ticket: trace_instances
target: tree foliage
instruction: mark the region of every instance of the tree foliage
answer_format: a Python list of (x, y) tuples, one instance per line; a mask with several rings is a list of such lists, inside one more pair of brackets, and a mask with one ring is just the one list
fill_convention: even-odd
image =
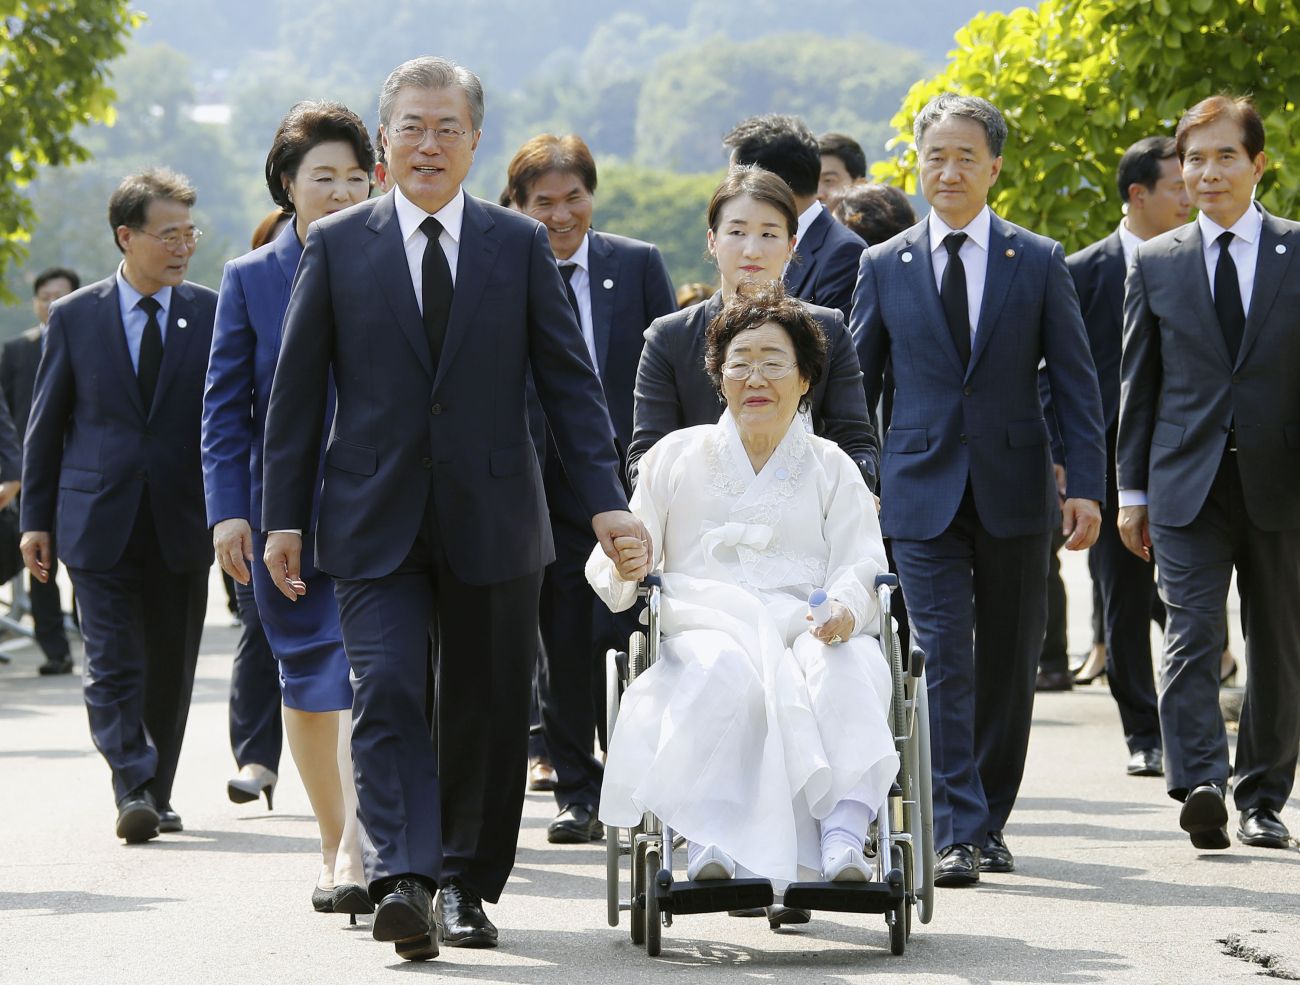
[(1258, 191), (1265, 205), (1283, 215), (1300, 214), (1300, 124), (1295, 101), (1300, 95), (1300, 11), (1295, 0), (1048, 0), (1036, 7), (976, 16), (958, 32), (948, 66), (938, 75), (913, 86), (895, 118), (894, 157), (875, 166), (876, 177), (916, 191), (916, 153), (911, 134), (912, 119), (931, 97), (949, 90), (987, 97), (1005, 113), (1010, 129), (1003, 170), (991, 204), (1002, 216), (1063, 241), (1071, 250), (1111, 232), (1121, 211), (1113, 174), (1124, 148), (1146, 135), (1171, 134), (1181, 113), (1201, 99), (1219, 92), (1252, 95), (1265, 120), (1270, 164)]
[[(142, 16), (129, 10), (127, 0), (0, 0), (0, 157), (7, 171), (6, 180), (0, 183), (0, 273), (25, 256), (29, 230), (35, 217), (31, 204), (21, 191), (44, 168), (85, 160), (89, 153), (73, 134), (76, 127), (94, 121), (112, 122), (113, 93), (107, 80), (106, 64), (125, 50), (125, 37), (140, 21)], [(0, 294), (6, 293), (0, 280)]]

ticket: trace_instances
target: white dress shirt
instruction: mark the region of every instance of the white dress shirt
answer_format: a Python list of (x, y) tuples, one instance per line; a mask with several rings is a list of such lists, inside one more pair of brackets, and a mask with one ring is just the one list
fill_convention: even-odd
[(1122, 255), (1126, 270), (1131, 267), (1138, 248), (1144, 241), (1128, 228), (1126, 221), (1121, 221), (1118, 227), (1118, 232), (1122, 250)]
[(928, 217), (928, 224), (936, 288), (941, 291), (943, 274), (946, 269), (949, 257), (944, 238), (951, 232), (965, 232), (968, 236), (958, 253), (965, 271), (972, 344), (978, 326), (986, 278), (991, 230), (991, 212), (986, 205), (964, 228), (954, 231), (932, 208)]
[(589, 268), (589, 238), (584, 236), (578, 249), (566, 260), (557, 260), (562, 269), (567, 265), (573, 265), (574, 269), (569, 282), (572, 287), (577, 303), (581, 331), (591, 357), (593, 366), (599, 372), (599, 365), (595, 341), (591, 297), (591, 280)]
[[(430, 214), (406, 198), (399, 187), (395, 187), (393, 192), (396, 212), (417, 303), (423, 315), (422, 280), (422, 266), (427, 237), (421, 229), (421, 224)], [(459, 188), (456, 194), (441, 210), (432, 214), (444, 228), (438, 240), (447, 259), (454, 287), (457, 274), (459, 246), (461, 236), (464, 210), (464, 192)]]
[[(1221, 248), (1216, 239), (1226, 231), (1235, 234), (1228, 250), (1236, 266), (1244, 314), (1248, 317), (1262, 229), (1262, 215), (1253, 202), (1251, 207), (1227, 230), (1201, 212), (1196, 216), (1203, 243), (1203, 255), (1211, 296), (1214, 295), (1215, 274)], [(1118, 502), (1120, 507), (1149, 505), (1146, 490), (1119, 489)]]

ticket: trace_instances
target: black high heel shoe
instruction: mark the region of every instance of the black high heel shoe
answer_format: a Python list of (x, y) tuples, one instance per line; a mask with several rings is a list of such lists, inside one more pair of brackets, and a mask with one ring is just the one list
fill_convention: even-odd
[(311, 897), (313, 909), (317, 912), (324, 913), (329, 913), (334, 912), (334, 907), (333, 903), (336, 891), (335, 889), (323, 889), (316, 885), (313, 889)]
[(372, 914), (375, 908), (365, 888), (356, 884), (344, 884), (336, 887), (333, 892), (332, 901), (332, 911), (336, 913), (347, 913), (350, 918), (350, 925), (356, 926), (356, 914)]
[(1096, 681), (1106, 679), (1106, 672), (1104, 664), (1096, 673), (1088, 676), (1083, 676), (1076, 674), (1073, 679), (1076, 685), (1089, 685)]

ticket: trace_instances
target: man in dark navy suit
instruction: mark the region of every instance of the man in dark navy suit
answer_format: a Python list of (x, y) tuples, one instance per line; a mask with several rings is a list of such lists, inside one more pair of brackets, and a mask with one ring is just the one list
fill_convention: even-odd
[(197, 196), (185, 177), (157, 168), (126, 177), (109, 201), (109, 222), (124, 259), (115, 274), (57, 301), (52, 308), (26, 436), (21, 514), (23, 556), (30, 572), (42, 583), (52, 576), (54, 541), (77, 593), (85, 651), (85, 698), (93, 740), (110, 764), (118, 807), (117, 835), (132, 844), (182, 827), (169, 802), (187, 717), (206, 604), (207, 578), (213, 555), (206, 522), (199, 444), (202, 397), (217, 294), (183, 279), (200, 235), (190, 216)]
[[(653, 320), (676, 309), (674, 290), (662, 257), (654, 245), (590, 229), (598, 174), (590, 151), (580, 137), (542, 134), (523, 144), (508, 167), (508, 192), (520, 211), (544, 223), (590, 356), (602, 384), (620, 452), (620, 472), (624, 466), (633, 428), (633, 391), (646, 328)], [(637, 621), (634, 611), (614, 615), (589, 589), (583, 567), (595, 544), (589, 516), (567, 477), (551, 437), (547, 435), (543, 479), (557, 555), (543, 578), (540, 611), (544, 671), (537, 676), (545, 747), (556, 773), (555, 796), (560, 812), (547, 831), (551, 843), (581, 843), (599, 839), (604, 831), (596, 814), (604, 768), (594, 752), (596, 694), (603, 708), (603, 655), (609, 647), (623, 648)]]
[(794, 195), (799, 212), (795, 252), (782, 278), (791, 296), (825, 307), (838, 309), (848, 321), (858, 263), (866, 244), (855, 233), (836, 221), (817, 198), (822, 162), (819, 141), (798, 117), (769, 113), (742, 121), (723, 139), (730, 152), (732, 165), (756, 165), (784, 179)]
[[(1007, 222), (987, 209), (987, 194), (1000, 173), (1007, 127), (999, 111), (984, 99), (944, 94), (929, 102), (914, 122), (922, 189), (933, 210), (924, 221), (864, 253), (854, 299), (852, 326), (866, 382), (868, 406), (876, 403), (887, 358), (893, 361), (895, 396), (881, 467), (882, 527), (892, 546), (918, 644), (926, 651), (933, 740), (935, 845), (939, 846), (938, 885), (977, 883), (980, 872), (1009, 872), (1015, 863), (1002, 835), (1023, 775), (1039, 656), (1046, 622), (1046, 583), (1052, 526), (1060, 522), (1068, 549), (1085, 550), (1096, 538), (1105, 483), (1104, 439), (1098, 386), (1076, 297), (1060, 244)], [(1038, 388), (1038, 366), (1044, 358), (1064, 445), (1069, 486), (1059, 510), (1047, 428)]]
[[(498, 936), (481, 903), (499, 899), (513, 865), (522, 808), (531, 682), (542, 571), (555, 557), (537, 455), (530, 437), (525, 380), (530, 367), (563, 467), (603, 549), (617, 557), (616, 537), (641, 550), (648, 534), (628, 510), (609, 413), (545, 230), (535, 219), (470, 198), (461, 190), (481, 134), (484, 93), (476, 75), (443, 59), (422, 56), (394, 69), (380, 95), (380, 120), (392, 192), (321, 220), (308, 236), (291, 297), (266, 423), (263, 526), (269, 533), (264, 559), (282, 593), (300, 595), (301, 530), (310, 522), (325, 401), (332, 376), (338, 403), (326, 455), (316, 540), (317, 567), (335, 577), (344, 640), (355, 680), (353, 749), (369, 891), (377, 906), (371, 934), (413, 961), (434, 957), (439, 946), (494, 946)], [(430, 744), (425, 704), (431, 634), (437, 677), (437, 749)]]

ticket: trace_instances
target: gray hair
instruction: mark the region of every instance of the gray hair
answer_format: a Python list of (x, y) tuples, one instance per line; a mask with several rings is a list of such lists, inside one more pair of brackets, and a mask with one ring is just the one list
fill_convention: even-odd
[(444, 58), (433, 56), (421, 56), (405, 62), (392, 71), (385, 81), (379, 98), (379, 117), (381, 127), (387, 127), (390, 121), (393, 105), (399, 92), (405, 88), (441, 89), (455, 87), (463, 91), (469, 104), (472, 127), (476, 131), (481, 129), (484, 113), (484, 95), (480, 79), (468, 69)]
[(919, 153), (924, 134), (929, 127), (948, 117), (966, 118), (978, 124), (984, 129), (988, 146), (993, 157), (1000, 157), (1008, 134), (1008, 126), (1000, 111), (989, 101), (979, 97), (958, 95), (954, 93), (944, 93), (933, 98), (916, 116), (913, 127), (914, 140)]

